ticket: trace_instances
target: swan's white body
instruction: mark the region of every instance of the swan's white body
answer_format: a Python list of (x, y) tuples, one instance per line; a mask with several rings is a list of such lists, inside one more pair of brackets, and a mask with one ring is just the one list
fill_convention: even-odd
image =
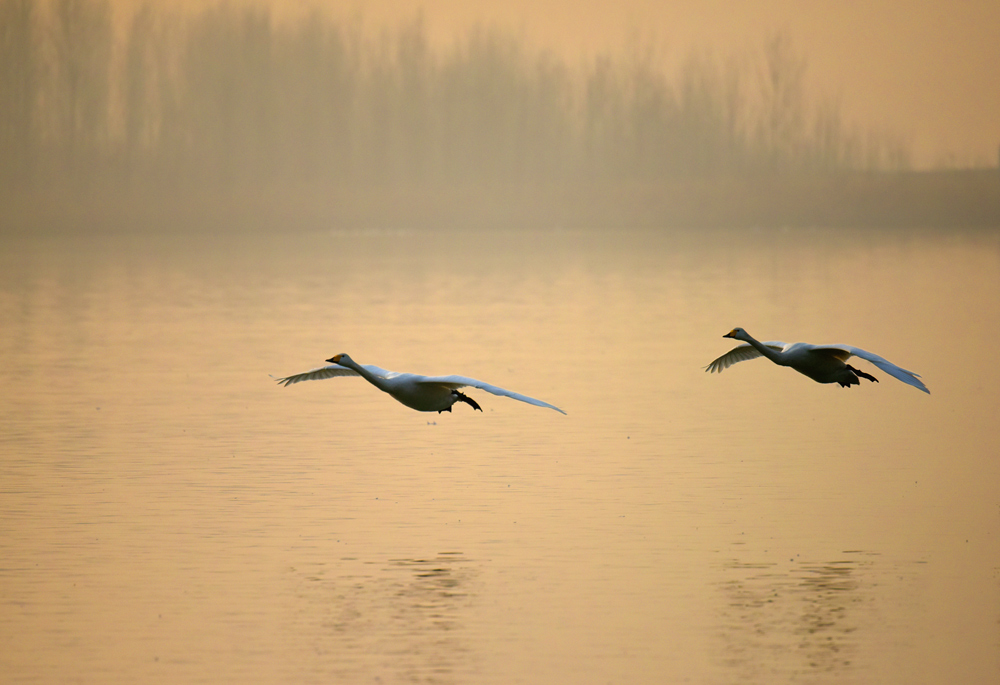
[(736, 347), (712, 362), (706, 367), (706, 371), (719, 373), (733, 364), (763, 356), (782, 366), (787, 366), (820, 383), (838, 383), (844, 387), (859, 384), (859, 377), (878, 382), (875, 378), (848, 365), (847, 360), (853, 356), (866, 360), (901, 381), (929, 394), (929, 390), (917, 374), (902, 368), (875, 354), (856, 347), (841, 344), (819, 345), (804, 343), (786, 343), (777, 341), (759, 342), (741, 328), (735, 328), (723, 337), (734, 338), (748, 343)]
[(404, 405), (418, 411), (433, 412), (450, 411), (455, 402), (462, 401), (481, 411), (479, 405), (458, 390), (464, 387), (474, 387), (496, 395), (511, 398), (537, 406), (550, 408), (564, 414), (566, 413), (554, 405), (471, 378), (456, 375), (429, 377), (415, 374), (391, 372), (373, 365), (360, 365), (345, 354), (338, 354), (328, 360), (330, 365), (275, 380), (285, 386), (303, 381), (327, 379), (338, 376), (360, 376)]

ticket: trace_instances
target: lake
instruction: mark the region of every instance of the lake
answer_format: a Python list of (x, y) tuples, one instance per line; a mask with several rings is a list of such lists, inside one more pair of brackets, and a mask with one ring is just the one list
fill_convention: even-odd
[[(1000, 382), (995, 352), (1000, 325), (1000, 237), (986, 231), (786, 231), (775, 228), (736, 232), (300, 230), (272, 236), (134, 235), (11, 237), (0, 255), (0, 347), (6, 378), (0, 402), (0, 679), (7, 683), (821, 683), (995, 683), (1000, 681)], [(922, 374), (929, 396), (858, 360), (879, 382), (849, 388), (820, 384), (761, 358), (712, 375), (703, 368), (734, 344), (721, 336), (737, 325), (762, 339), (852, 344)], [(359, 378), (337, 378), (279, 388), (272, 378), (308, 370), (337, 352), (392, 370), (469, 376), (551, 402), (567, 415), (468, 388), (483, 413), (463, 404), (441, 415), (411, 411)]]

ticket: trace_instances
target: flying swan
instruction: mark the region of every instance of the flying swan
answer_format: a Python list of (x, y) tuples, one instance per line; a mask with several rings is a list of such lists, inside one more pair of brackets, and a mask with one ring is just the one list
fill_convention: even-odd
[(805, 343), (787, 343), (775, 341), (759, 342), (741, 328), (735, 328), (722, 337), (737, 339), (749, 343), (738, 346), (711, 362), (706, 368), (707, 372), (720, 372), (736, 363), (764, 356), (776, 364), (790, 367), (819, 383), (838, 383), (844, 387), (860, 384), (859, 377), (878, 383), (877, 378), (853, 367), (846, 363), (850, 357), (855, 356), (870, 362), (883, 371), (903, 382), (929, 394), (929, 390), (916, 374), (900, 367), (873, 353), (849, 345), (816, 345)]
[(280, 384), (286, 386), (303, 381), (326, 379), (337, 376), (360, 376), (401, 403), (415, 410), (429, 412), (450, 412), (452, 405), (459, 401), (467, 403), (475, 410), (483, 411), (476, 401), (459, 391), (462, 387), (473, 387), (500, 396), (504, 396), (537, 406), (550, 408), (563, 414), (567, 413), (554, 405), (471, 378), (456, 375), (431, 377), (414, 374), (388, 371), (373, 365), (358, 364), (346, 354), (338, 354), (327, 360), (330, 365), (275, 380)]

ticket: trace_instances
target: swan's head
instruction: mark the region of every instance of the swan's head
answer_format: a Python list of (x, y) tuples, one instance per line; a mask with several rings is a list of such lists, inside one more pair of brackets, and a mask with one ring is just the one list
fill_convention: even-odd
[(736, 339), (745, 340), (747, 335), (745, 330), (739, 327), (733, 329), (722, 337), (728, 338), (732, 338)]
[(348, 355), (343, 353), (335, 355), (326, 361), (330, 363), (334, 363), (344, 365), (346, 365), (345, 362), (350, 362), (352, 361)]

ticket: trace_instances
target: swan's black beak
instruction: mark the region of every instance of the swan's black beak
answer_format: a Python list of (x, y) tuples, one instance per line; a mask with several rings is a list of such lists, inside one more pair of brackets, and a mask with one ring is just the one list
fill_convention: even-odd
[(722, 337), (727, 338), (734, 338), (735, 336), (733, 331), (723, 335)]

